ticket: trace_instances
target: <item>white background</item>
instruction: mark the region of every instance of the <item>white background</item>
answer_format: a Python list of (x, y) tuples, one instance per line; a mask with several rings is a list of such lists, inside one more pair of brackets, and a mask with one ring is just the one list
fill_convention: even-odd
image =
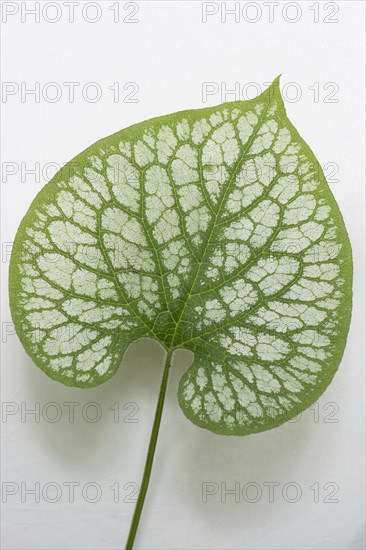
[[(301, 99), (286, 102), (288, 115), (322, 164), (335, 162), (340, 168), (330, 185), (341, 209), (351, 239), (355, 264), (353, 317), (346, 350), (337, 375), (314, 409), (304, 412), (301, 418), (271, 431), (247, 437), (221, 437), (195, 427), (182, 415), (176, 396), (178, 381), (191, 360), (187, 353), (177, 354), (169, 386), (152, 477), (135, 548), (152, 549), (363, 549), (364, 367), (363, 261), (364, 195), (363, 73), (364, 5), (362, 1), (319, 3), (319, 23), (314, 22), (314, 2), (298, 2), (302, 15), (296, 23), (296, 8), (276, 7), (274, 22), (269, 22), (269, 9), (260, 1), (236, 23), (231, 15), (222, 23), (219, 13), (202, 22), (202, 2), (151, 2), (138, 2), (137, 23), (114, 23), (110, 2), (100, 2), (101, 19), (93, 24), (82, 19), (81, 4), (75, 8), (75, 22), (70, 24), (68, 10), (60, 1), (61, 20), (52, 24), (45, 20), (56, 17), (52, 9), (36, 24), (32, 15), (21, 21), (21, 3), (31, 8), (35, 2), (1, 2), (15, 5), (20, 9), (3, 24), (3, 81), (32, 86), (56, 81), (64, 93), (59, 101), (51, 103), (41, 95), (38, 104), (29, 94), (22, 103), (20, 93), (3, 98), (3, 168), (14, 162), (19, 172), (2, 180), (2, 243), (12, 243), (18, 224), (47, 178), (23, 174), (25, 169), (40, 163), (41, 171), (50, 161), (61, 165), (98, 139), (136, 122), (178, 110), (218, 104), (224, 100), (218, 92), (202, 103), (202, 82), (226, 83), (228, 88), (253, 82), (263, 85), (282, 72), (282, 84), (297, 83), (289, 92), (301, 91)], [(20, 413), (3, 418), (3, 482), (19, 484), (19, 491), (3, 503), (3, 549), (122, 549), (135, 504), (124, 501), (140, 480), (157, 396), (163, 353), (156, 343), (146, 341), (131, 345), (115, 378), (94, 390), (71, 389), (52, 381), (34, 366), (11, 329), (7, 293), (8, 259), (3, 246), (2, 327), (2, 401), (26, 404), (29, 408), (55, 401), (62, 409), (61, 419), (53, 424), (46, 420), (56, 409), (46, 409), (38, 424), (30, 414), (22, 423)], [(36, 503), (33, 496), (21, 494), (20, 483), (30, 488), (38, 481), (42, 490), (48, 482), (58, 483), (63, 490), (60, 500), (52, 504), (53, 489)], [(137, 103), (114, 102), (110, 86), (119, 81), (124, 96), (123, 84), (130, 82), (138, 83)], [(92, 103), (82, 98), (81, 89), (88, 82), (97, 82), (103, 92), (100, 101)], [(81, 408), (90, 401), (99, 403), (103, 417), (93, 424), (82, 417)], [(103, 493), (98, 503), (89, 503), (82, 495), (82, 487), (88, 482), (98, 483)], [(132, 409), (122, 410), (128, 401), (138, 404), (137, 423), (121, 422)], [(79, 82), (74, 103), (69, 102), (64, 82)], [(230, 493), (224, 503), (221, 482), (230, 490), (239, 483), (240, 503)], [(63, 402), (80, 402), (72, 424)], [(202, 483), (211, 482), (218, 492), (202, 500)], [(324, 101), (333, 88), (323, 89), (331, 81), (340, 86), (333, 102)], [(109, 407), (119, 401), (123, 419), (117, 424)], [(75, 501), (70, 504), (66, 482), (77, 482)], [(110, 486), (120, 483), (120, 502), (115, 504)], [(121, 2), (120, 20), (133, 11)], [(340, 488), (333, 498), (339, 502), (325, 502), (336, 485)], [(271, 503), (268, 484), (278, 482)], [(320, 98), (314, 97), (314, 83), (319, 83)], [(258, 485), (263, 494), (252, 503)], [(315, 484), (319, 486), (319, 502), (315, 502)], [(324, 23), (325, 16), (339, 22)], [(290, 502), (298, 489), (298, 502)], [(332, 16), (334, 4), (340, 11)], [(86, 17), (95, 17), (91, 8)]]

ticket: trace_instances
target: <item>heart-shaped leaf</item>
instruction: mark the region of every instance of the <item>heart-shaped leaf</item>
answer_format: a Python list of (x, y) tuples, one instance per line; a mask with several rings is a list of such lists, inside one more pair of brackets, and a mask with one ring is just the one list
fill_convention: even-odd
[(179, 402), (186, 416), (198, 425), (222, 434), (246, 434), (271, 428), (292, 417), (315, 401), (331, 381), (342, 355), (349, 326), (351, 303), (351, 250), (343, 220), (314, 155), (287, 118), (276, 80), (270, 88), (253, 101), (228, 103), (218, 107), (175, 113), (132, 126), (94, 144), (63, 168), (36, 197), (17, 232), (11, 264), (10, 291), (12, 316), (22, 343), (34, 362), (54, 379), (71, 386), (92, 387), (109, 379), (117, 370), (128, 344), (140, 337), (149, 336), (161, 342), (169, 352), (180, 347), (194, 351), (194, 361), (179, 383)]

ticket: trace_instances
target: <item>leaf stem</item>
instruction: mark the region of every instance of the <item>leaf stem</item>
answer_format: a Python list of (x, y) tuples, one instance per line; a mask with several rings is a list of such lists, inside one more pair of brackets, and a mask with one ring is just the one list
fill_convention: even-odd
[(154, 457), (157, 441), (161, 420), (166, 393), (168, 379), (171, 359), (173, 350), (169, 349), (167, 352), (159, 394), (150, 440), (141, 484), (137, 501), (125, 549), (128, 550), (132, 550), (139, 523), (149, 483)]

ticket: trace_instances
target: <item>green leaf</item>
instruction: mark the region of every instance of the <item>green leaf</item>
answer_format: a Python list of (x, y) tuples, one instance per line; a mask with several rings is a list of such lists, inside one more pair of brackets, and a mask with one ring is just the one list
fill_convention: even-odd
[(114, 376), (129, 343), (145, 335), (156, 339), (170, 352), (178, 347), (192, 350), (196, 359), (180, 381), (178, 398), (185, 415), (197, 425), (221, 434), (247, 434), (272, 428), (294, 416), (315, 401), (331, 381), (342, 356), (350, 321), (352, 266), (350, 245), (340, 212), (315, 157), (288, 120), (277, 81), (254, 101), (227, 103), (217, 107), (181, 112), (140, 123), (99, 141), (75, 158), (50, 181), (34, 200), (17, 233), (10, 269), (11, 310), (19, 337), (34, 362), (52, 378), (71, 386), (92, 387)]

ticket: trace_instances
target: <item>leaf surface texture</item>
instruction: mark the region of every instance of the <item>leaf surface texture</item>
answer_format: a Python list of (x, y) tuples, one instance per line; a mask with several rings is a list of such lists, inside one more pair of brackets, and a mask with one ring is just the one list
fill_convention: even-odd
[(314, 402), (330, 382), (342, 356), (350, 319), (352, 266), (350, 245), (340, 212), (314, 155), (287, 118), (277, 82), (253, 101), (228, 103), (218, 107), (182, 112), (142, 122), (97, 142), (66, 165), (36, 197), (18, 230), (11, 262), (10, 291), (12, 315), (22, 343), (36, 364), (53, 378), (69, 386), (95, 387), (113, 376), (129, 343), (143, 336), (155, 338), (168, 349), (185, 348), (194, 351), (195, 360), (180, 381), (178, 396), (183, 411), (195, 424), (222, 434), (246, 434), (276, 427)]

